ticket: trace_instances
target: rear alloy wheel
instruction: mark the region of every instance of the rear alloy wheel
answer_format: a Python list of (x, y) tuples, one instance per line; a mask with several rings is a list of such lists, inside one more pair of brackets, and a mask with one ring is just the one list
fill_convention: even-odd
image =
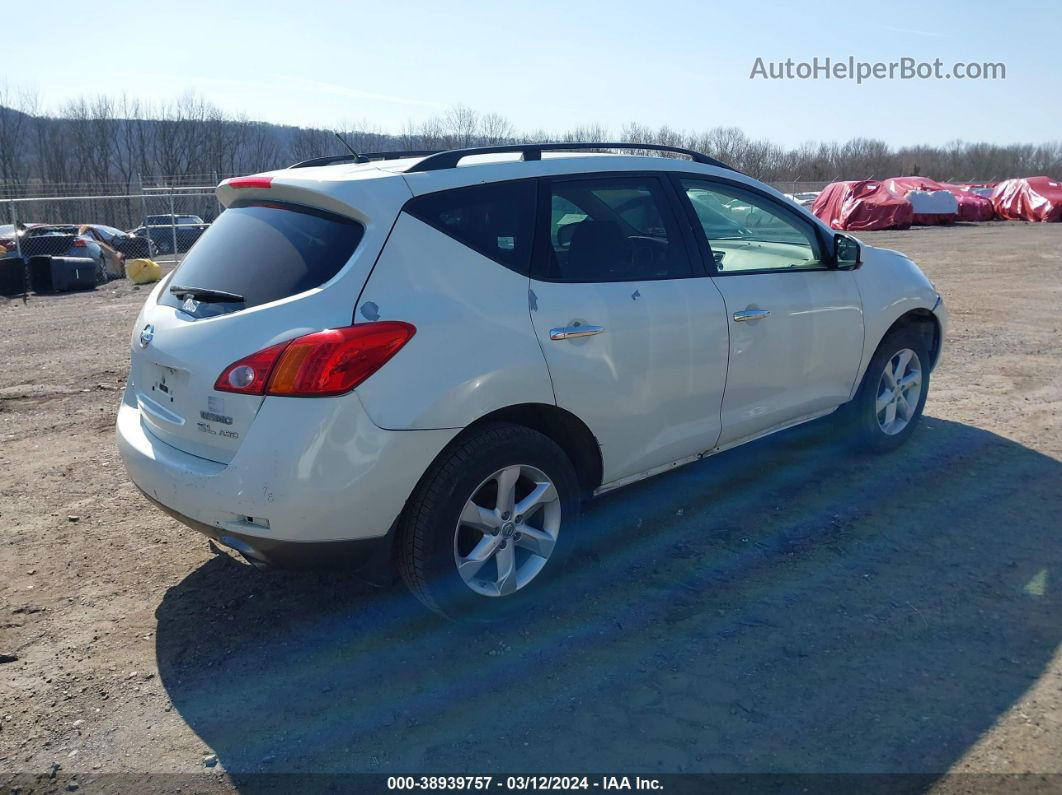
[(542, 571), (556, 546), (562, 513), (559, 493), (547, 474), (529, 465), (512, 465), (496, 472), (487, 478), (465, 504), (454, 533), (454, 557), (458, 572), (467, 586), (476, 593), (490, 597), (506, 596), (524, 587)]
[(847, 410), (860, 447), (873, 452), (887, 452), (900, 446), (914, 430), (922, 415), (929, 387), (929, 355), (923, 335), (916, 330), (899, 328), (886, 336), (871, 361), (858, 394)]
[(451, 444), (436, 460), (415, 489), (400, 520), (398, 562), (401, 575), (415, 595), (430, 608), (450, 617), (492, 618), (522, 604), (558, 566), (556, 562), (579, 511), (579, 487), (573, 467), (564, 452), (548, 437), (524, 426), (494, 423), (475, 428)]

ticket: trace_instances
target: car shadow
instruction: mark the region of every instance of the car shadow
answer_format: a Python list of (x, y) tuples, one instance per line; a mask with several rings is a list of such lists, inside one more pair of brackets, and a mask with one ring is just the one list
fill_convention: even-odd
[(843, 453), (823, 422), (777, 435), (606, 496), (589, 510), (575, 551), (538, 609), (489, 627), (452, 624), (423, 609), (400, 585), (378, 591), (341, 575), (258, 572), (220, 555), (170, 589), (157, 610), (157, 658), (162, 682), (176, 711), (216, 754), (238, 788), (254, 789), (255, 773), (776, 772), (937, 773), (948, 770), (1042, 674), (1061, 642), (1058, 519), (1062, 507), (1062, 464), (1022, 445), (968, 425), (927, 417), (905, 448), (888, 456), (862, 457)]

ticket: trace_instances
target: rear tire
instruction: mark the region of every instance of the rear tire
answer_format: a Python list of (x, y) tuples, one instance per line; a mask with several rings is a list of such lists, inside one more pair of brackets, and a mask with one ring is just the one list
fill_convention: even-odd
[(560, 568), (559, 561), (579, 513), (579, 487), (574, 468), (564, 452), (551, 439), (527, 427), (493, 422), (474, 429), (451, 444), (432, 465), (412, 494), (399, 524), (398, 567), (403, 580), (418, 599), (434, 611), (454, 619), (490, 620), (518, 610), (542, 590), (542, 584)]
[(923, 336), (912, 328), (899, 328), (886, 335), (871, 360), (857, 395), (845, 410), (846, 424), (858, 449), (874, 453), (884, 453), (896, 449), (908, 439), (921, 419), (930, 383), (930, 355)]

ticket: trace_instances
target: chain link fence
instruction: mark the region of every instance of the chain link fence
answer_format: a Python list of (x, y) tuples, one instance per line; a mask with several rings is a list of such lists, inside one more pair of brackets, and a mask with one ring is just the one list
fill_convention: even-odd
[[(173, 261), (197, 240), (222, 209), (213, 192), (213, 186), (188, 189), (146, 188), (141, 192), (115, 195), (86, 195), (7, 198), (0, 201), (0, 217), (6, 216), (6, 223), (0, 222), (0, 244), (6, 247), (8, 256), (13, 253), (28, 256), (49, 254), (57, 257), (72, 248), (92, 250), (94, 257), (98, 248), (107, 247), (124, 256), (154, 257), (161, 262)], [(25, 231), (18, 235), (14, 233), (16, 225)]]
[[(179, 177), (136, 178), (132, 184), (42, 183), (0, 187), (0, 258), (20, 258), (27, 264), (30, 284), (60, 289), (61, 284), (86, 287), (123, 276), (125, 259), (149, 257), (164, 266), (175, 265), (223, 210), (213, 191), (219, 179), (218, 174)], [(828, 182), (798, 181), (773, 183), (775, 188), (790, 195), (821, 190)]]
[(47, 190), (43, 196), (6, 196), (0, 199), (0, 295), (11, 297), (29, 292), (46, 293), (88, 288), (125, 276), (127, 260), (149, 258), (163, 266), (176, 265), (222, 210), (211, 184), (194, 185), (145, 185), (132, 192), (59, 194), (59, 190)]
[[(172, 177), (135, 178), (132, 184), (28, 183), (17, 188), (0, 184), (0, 258), (21, 257), (27, 264), (35, 256), (74, 260), (91, 260), (98, 282), (122, 276), (124, 259), (148, 257), (164, 265), (175, 265), (223, 210), (213, 191), (223, 174)], [(817, 195), (833, 180), (803, 180), (773, 181), (773, 187), (809, 209)], [(70, 266), (81, 278), (89, 263), (72, 262)]]

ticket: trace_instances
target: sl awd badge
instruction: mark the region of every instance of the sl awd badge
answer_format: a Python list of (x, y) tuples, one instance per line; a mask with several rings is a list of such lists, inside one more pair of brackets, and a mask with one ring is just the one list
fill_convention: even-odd
[(147, 324), (140, 333), (139, 340), (141, 347), (147, 347), (153, 339), (154, 335), (154, 326), (151, 324)]

